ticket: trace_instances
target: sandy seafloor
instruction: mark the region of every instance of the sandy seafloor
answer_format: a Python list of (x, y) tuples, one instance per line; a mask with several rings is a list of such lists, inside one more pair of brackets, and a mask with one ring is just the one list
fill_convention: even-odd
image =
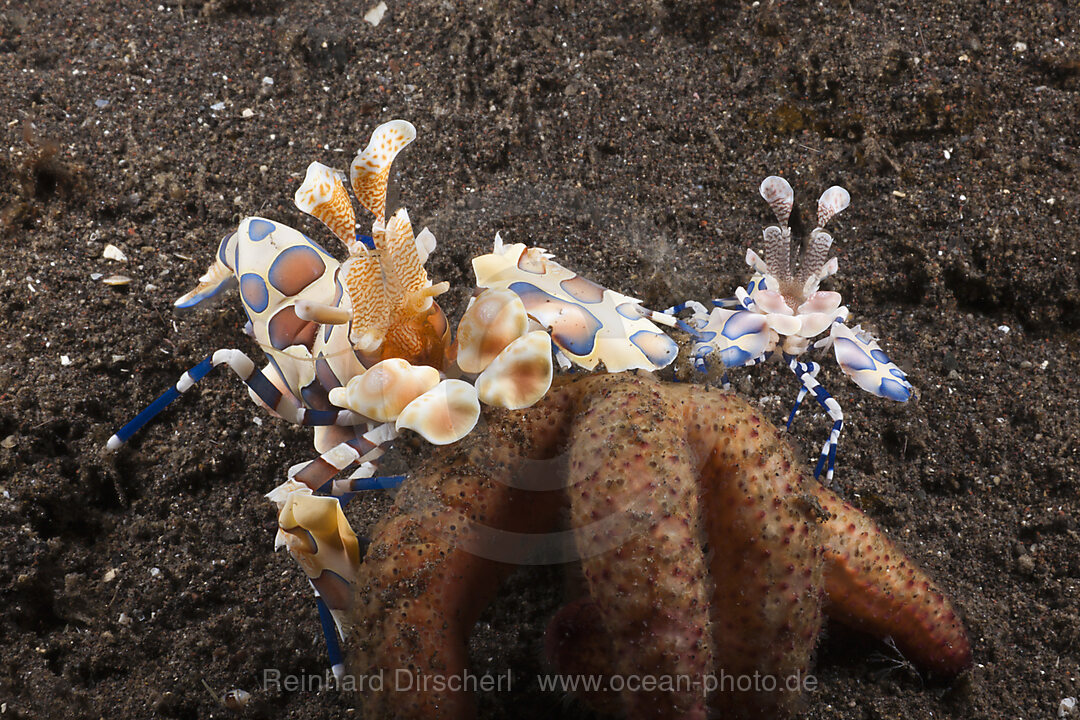
[[(343, 168), (379, 122), (407, 117), (420, 132), (393, 172), (394, 195), (439, 238), (428, 272), (454, 286), (442, 305), (456, 319), (473, 282), (468, 259), (489, 248), (494, 234), (547, 248), (586, 276), (661, 309), (676, 300), (727, 295), (748, 276), (742, 257), (771, 217), (755, 189), (766, 174), (786, 175), (806, 216), (819, 192), (837, 182), (854, 198), (833, 229), (841, 271), (830, 283), (917, 387), (918, 398), (903, 406), (862, 393), (825, 357), (821, 377), (846, 412), (836, 487), (878, 521), (955, 599), (973, 640), (975, 666), (955, 683), (935, 684), (886, 660), (888, 648), (830, 624), (813, 668), (821, 687), (805, 698), (809, 718), (1054, 718), (1063, 698), (1080, 695), (1080, 540), (1077, 535), (1080, 272), (1076, 180), (1080, 157), (1080, 10), (1065, 2), (652, 2), (628, 8), (617, 4), (392, 1), (378, 28), (362, 21), (367, 4), (257, 0), (74, 2), (4, 2), (0, 6), (0, 627), (0, 718), (341, 718), (356, 713), (348, 693), (261, 691), (261, 669), (322, 674), (325, 655), (309, 590), (288, 555), (271, 552), (275, 517), (262, 495), (311, 452), (307, 434), (260, 413), (231, 374), (216, 372), (115, 456), (101, 450), (113, 431), (214, 348), (238, 346), (254, 352), (234, 297), (198, 313), (178, 315), (170, 305), (204, 270), (220, 237), (255, 213), (301, 228), (340, 254), (328, 232), (292, 207), (291, 196), (312, 159)], [(473, 634), (472, 657), (478, 672), (512, 672), (514, 690), (481, 698), (483, 717), (589, 717), (580, 705), (538, 689), (544, 625), (562, 602), (558, 567), (518, 572)], [(771, 365), (733, 373), (737, 389), (780, 422), (798, 388), (788, 370)], [(803, 410), (790, 437), (809, 459), (828, 431), (823, 413)], [(218, 705), (207, 688), (249, 690), (253, 700), (239, 715)], [(389, 499), (372, 496), (350, 508), (355, 526), (368, 528)], [(106, 243), (124, 250), (126, 263), (102, 258)], [(126, 287), (103, 284), (113, 274), (132, 278)]]

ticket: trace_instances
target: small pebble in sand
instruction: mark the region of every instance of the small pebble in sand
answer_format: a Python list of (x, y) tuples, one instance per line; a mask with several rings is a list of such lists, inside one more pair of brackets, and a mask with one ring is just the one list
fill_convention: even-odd
[(251, 694), (241, 689), (232, 689), (225, 692), (222, 699), (223, 704), (231, 710), (238, 711), (243, 709), (250, 702)]
[(116, 246), (110, 243), (105, 246), (103, 253), (104, 258), (120, 262), (126, 262), (128, 258), (122, 250)]
[(385, 2), (380, 2), (375, 6), (373, 7), (365, 14), (363, 19), (374, 27), (379, 25), (383, 18), (387, 9), (387, 6)]

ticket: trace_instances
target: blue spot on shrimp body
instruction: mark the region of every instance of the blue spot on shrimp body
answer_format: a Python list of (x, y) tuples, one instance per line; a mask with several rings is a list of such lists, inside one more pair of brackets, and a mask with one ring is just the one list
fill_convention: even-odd
[(870, 351), (871, 357), (879, 363), (886, 365), (891, 362), (887, 356), (882, 350), (875, 348)]
[(255, 313), (261, 313), (266, 310), (269, 300), (269, 292), (261, 276), (255, 273), (246, 273), (241, 276), (239, 286), (242, 302)]
[(900, 383), (890, 378), (883, 378), (879, 388), (881, 396), (886, 397), (898, 402), (905, 402), (909, 399), (911, 394), (909, 385)]
[(836, 338), (834, 342), (836, 355), (842, 366), (849, 368), (851, 371), (868, 370), (874, 370), (877, 366), (873, 359), (854, 342), (846, 338)]
[(630, 336), (629, 340), (657, 367), (663, 367), (672, 362), (678, 353), (678, 345), (664, 333), (645, 330), (641, 330)]
[(258, 242), (263, 240), (273, 232), (277, 228), (274, 224), (268, 221), (261, 219), (255, 218), (250, 221), (248, 228), (248, 235), (251, 240)]
[(766, 324), (764, 316), (749, 312), (735, 312), (724, 325), (721, 335), (730, 340), (736, 340), (746, 335), (761, 332)]
[(320, 278), (325, 271), (325, 264), (314, 249), (306, 246), (298, 245), (287, 248), (278, 254), (271, 264), (267, 276), (272, 286), (286, 296), (295, 296), (300, 294), (306, 287)]

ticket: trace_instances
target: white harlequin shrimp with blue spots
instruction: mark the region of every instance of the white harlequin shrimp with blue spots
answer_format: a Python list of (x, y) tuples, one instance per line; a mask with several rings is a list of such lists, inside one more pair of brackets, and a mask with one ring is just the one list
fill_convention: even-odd
[(227, 364), (245, 383), (254, 402), (287, 421), (313, 427), (317, 458), (289, 468), (286, 481), (267, 495), (278, 508), (277, 547), (287, 547), (313, 586), (334, 673), (344, 672), (339, 642), (363, 548), (341, 509), (358, 491), (396, 487), (405, 476), (374, 477), (377, 460), (398, 433), (408, 428), (434, 444), (455, 443), (474, 429), (483, 404), (511, 409), (529, 408), (546, 394), (552, 382), (553, 352), (564, 366), (658, 369), (674, 361), (676, 346), (648, 317), (673, 325), (673, 320), (644, 309), (633, 299), (590, 282), (554, 262), (540, 249), (497, 242), (493, 253), (474, 260), (478, 288), (459, 325), (455, 342), (446, 317), (434, 298), (448, 290), (448, 282), (432, 284), (423, 266), (437, 242), (427, 228), (415, 235), (404, 207), (387, 216), (386, 192), (391, 166), (398, 153), (415, 138), (415, 127), (397, 119), (377, 127), (365, 149), (352, 161), (348, 179), (358, 203), (375, 217), (369, 236), (361, 233), (341, 173), (314, 161), (295, 197), (297, 207), (322, 221), (347, 248), (349, 257), (341, 262), (301, 232), (267, 218), (249, 217), (220, 242), (214, 261), (195, 288), (174, 302), (179, 309), (194, 308), (236, 282), (247, 321), (246, 330), (268, 358), (262, 371), (241, 349), (220, 349), (183, 375), (182, 379), (111, 437), (107, 447), (116, 450), (153, 417), (217, 365)]
[[(746, 289), (737, 288), (735, 298), (715, 300), (711, 311), (693, 300), (668, 309), (670, 315), (689, 309), (694, 312), (683, 326), (694, 337), (693, 358), (697, 368), (704, 370), (707, 358), (715, 355), (726, 368), (754, 365), (777, 356), (797, 375), (802, 386), (788, 420), (789, 427), (801, 402), (809, 391), (834, 422), (815, 469), (815, 477), (825, 471), (830, 482), (834, 473), (836, 449), (843, 422), (843, 414), (838, 404), (816, 380), (820, 367), (816, 362), (800, 362), (798, 357), (809, 349), (833, 347), (839, 366), (859, 387), (872, 394), (901, 402), (907, 401), (913, 391), (904, 374), (882, 351), (873, 337), (859, 327), (849, 328), (844, 323), (850, 314), (838, 292), (817, 290), (821, 281), (836, 273), (838, 265), (836, 258), (827, 258), (833, 240), (823, 227), (850, 204), (850, 193), (838, 186), (829, 187), (818, 200), (817, 222), (796, 265), (792, 257), (790, 219), (793, 203), (793, 189), (782, 177), (770, 176), (762, 182), (759, 192), (772, 209), (779, 223), (764, 230), (764, 259), (748, 248), (745, 262), (756, 271)], [(828, 331), (828, 335), (813, 343), (812, 339)]]

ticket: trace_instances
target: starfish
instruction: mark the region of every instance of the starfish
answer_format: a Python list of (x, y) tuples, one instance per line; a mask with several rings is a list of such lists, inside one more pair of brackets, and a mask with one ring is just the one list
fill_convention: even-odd
[[(555, 384), (542, 401), (526, 411), (487, 411), (483, 431), (437, 451), (402, 487), (391, 511), (377, 525), (355, 588), (352, 671), (366, 676), (381, 672), (386, 683), (362, 694), (367, 718), (466, 718), (474, 715), (474, 695), (452, 682), (418, 684), (416, 677), (461, 678), (467, 669), (467, 635), (514, 565), (580, 559), (588, 595), (561, 610), (548, 628), (548, 655), (561, 672), (665, 678), (679, 680), (582, 696), (597, 709), (635, 718), (704, 718), (712, 714), (792, 713), (800, 694), (782, 686), (786, 678), (805, 676), (826, 615), (881, 638), (890, 637), (907, 658), (938, 676), (952, 677), (970, 665), (971, 652), (963, 626), (945, 595), (865, 515), (807, 475), (778, 430), (746, 402), (728, 392), (623, 373), (578, 376)], [(716, 677), (771, 677), (779, 686), (759, 681), (749, 688), (716, 684)], [(571, 529), (559, 531), (569, 501)], [(395, 691), (410, 676), (411, 691)]]

